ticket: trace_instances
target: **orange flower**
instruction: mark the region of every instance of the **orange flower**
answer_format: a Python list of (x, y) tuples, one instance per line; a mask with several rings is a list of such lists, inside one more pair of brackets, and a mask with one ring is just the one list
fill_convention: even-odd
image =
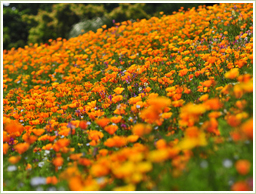
[(239, 119), (234, 115), (229, 115), (227, 118), (227, 122), (230, 126), (235, 127), (239, 125), (240, 125), (241, 122), (240, 119)]
[(112, 99), (113, 103), (116, 103), (122, 100), (123, 100), (123, 96), (121, 95), (116, 95), (118, 96), (114, 96)]
[(59, 134), (58, 132), (59, 135), (68, 136), (70, 133), (71, 129), (66, 127), (62, 127), (64, 128), (60, 129)]
[(180, 99), (181, 99), (182, 95), (183, 94), (174, 94), (172, 97), (173, 100), (176, 101)]
[(73, 191), (83, 191), (84, 186), (82, 181), (80, 177), (71, 177), (68, 182), (70, 190)]
[(117, 94), (121, 94), (124, 89), (125, 88), (121, 88), (119, 87), (117, 88), (113, 91)]
[(239, 69), (238, 68), (234, 68), (230, 70), (231, 71), (226, 72), (224, 76), (226, 77), (224, 78), (233, 79), (234, 79), (239, 76)]
[(212, 99), (208, 99), (208, 100), (204, 102), (204, 105), (208, 108), (206, 109), (216, 110), (220, 109), (222, 106), (222, 104), (218, 98), (214, 98)]
[(246, 160), (240, 159), (242, 160), (238, 160), (235, 164), (236, 170), (237, 170), (239, 174), (244, 175), (248, 174), (250, 170), (251, 164), (248, 160)]
[(3, 146), (3, 153), (4, 155), (7, 154), (9, 146), (7, 143), (4, 143)]
[(57, 152), (61, 149), (67, 148), (65, 147), (68, 146), (70, 142), (70, 140), (68, 139), (60, 139), (56, 141), (53, 146), (53, 149)]
[(138, 136), (141, 137), (146, 134), (149, 134), (151, 132), (152, 128), (149, 124), (136, 124), (133, 128), (132, 130), (133, 134)]
[(143, 99), (141, 99), (141, 96), (136, 96), (138, 97), (133, 97), (129, 99), (129, 104), (135, 104)]
[(216, 59), (215, 57), (209, 57), (207, 61), (207, 62), (211, 64), (215, 63)]
[(250, 119), (246, 121), (246, 122), (241, 125), (241, 130), (248, 138), (252, 140), (253, 138), (253, 120), (251, 117)]
[(118, 126), (116, 125), (110, 125), (105, 127), (104, 128), (105, 132), (106, 131), (111, 135), (113, 135), (118, 128)]
[(210, 118), (217, 118), (223, 114), (221, 112), (217, 112), (215, 111), (208, 114), (209, 119)]
[(100, 177), (108, 174), (109, 173), (109, 169), (107, 167), (103, 166), (100, 164), (97, 164), (93, 165), (90, 169), (91, 174), (96, 177)]
[(235, 183), (234, 183), (231, 188), (232, 191), (250, 191), (249, 185), (245, 182), (243, 181), (239, 181)]
[(125, 137), (117, 136), (115, 136), (112, 138), (107, 139), (104, 143), (105, 146), (110, 147), (122, 147), (126, 145), (127, 143), (127, 141)]
[(26, 167), (26, 170), (31, 170), (32, 169), (32, 165), (28, 163)]
[(40, 136), (46, 131), (43, 129), (33, 129), (32, 131), (36, 136)]
[(173, 100), (172, 105), (175, 107), (181, 107), (185, 102), (185, 101), (181, 99), (182, 100), (174, 101)]
[(123, 116), (116, 116), (118, 117), (113, 117), (111, 118), (111, 122), (115, 123), (119, 123), (121, 121), (122, 117)]
[(14, 148), (19, 154), (21, 154), (25, 152), (29, 149), (30, 144), (29, 144), (25, 142), (26, 143), (21, 143), (17, 144)]
[(93, 143), (94, 141), (95, 145), (99, 142), (99, 141), (102, 137), (103, 139), (104, 134), (100, 131), (94, 130), (91, 130), (87, 131), (88, 135), (88, 139), (93, 141), (89, 144), (92, 145), (91, 143)]
[(212, 80), (207, 80), (203, 82), (202, 85), (206, 87), (210, 87), (212, 84), (213, 83)]
[(109, 121), (110, 122), (108, 118), (101, 118), (103, 119), (96, 120), (96, 123), (103, 128), (104, 127), (107, 125), (108, 125)]
[(63, 165), (64, 161), (64, 159), (60, 156), (55, 158), (54, 157), (53, 161), (52, 161), (55, 167), (59, 167)]
[(7, 123), (4, 128), (4, 130), (8, 132), (9, 134), (13, 134), (17, 136), (20, 136), (21, 134), (24, 130), (23, 126), (19, 123), (16, 121), (12, 121), (8, 123)]
[(155, 98), (151, 98), (147, 100), (147, 103), (152, 106), (158, 109), (162, 109), (166, 107), (170, 106), (171, 102), (172, 101), (168, 98), (164, 97), (157, 97)]
[(87, 127), (87, 122), (85, 121), (80, 121), (79, 126), (81, 129), (85, 130)]
[(187, 74), (188, 70), (187, 69), (183, 69), (179, 71), (179, 76), (183, 77), (184, 76)]
[(10, 138), (6, 131), (3, 131), (3, 142), (9, 142)]
[(153, 123), (157, 121), (159, 118), (160, 110), (152, 106), (149, 107), (141, 111), (140, 117), (145, 120), (145, 121), (149, 123)]
[(137, 141), (139, 137), (140, 136), (135, 135), (131, 135), (127, 137), (127, 141), (133, 143)]
[(162, 113), (161, 118), (166, 119), (170, 118), (172, 115), (172, 113), (170, 112), (165, 112), (167, 113)]
[(51, 176), (53, 177), (47, 177), (46, 180), (46, 184), (51, 184), (56, 185), (58, 182), (58, 178), (57, 180), (56, 176)]
[(69, 158), (70, 156), (70, 159), (75, 160), (79, 160), (79, 158), (84, 154), (82, 153), (76, 153), (74, 154), (70, 154)]
[(43, 148), (41, 149), (48, 150), (52, 149), (52, 145), (53, 147), (52, 143), (50, 143), (42, 147)]
[(87, 166), (91, 165), (92, 162), (90, 162), (92, 161), (86, 158), (79, 158), (78, 162), (80, 165)]
[(157, 141), (156, 144), (155, 144), (157, 149), (165, 149), (167, 146), (167, 144), (165, 140), (163, 139), (161, 139)]
[(221, 134), (220, 133), (218, 129), (218, 121), (214, 118), (210, 118), (210, 121), (208, 123), (207, 131), (211, 133), (215, 133), (217, 135)]
[(102, 156), (106, 156), (107, 155), (109, 151), (106, 149), (101, 149), (100, 151), (99, 149), (99, 154)]
[(11, 156), (8, 160), (11, 164), (15, 164), (18, 163), (21, 158), (21, 156)]
[(60, 139), (56, 141), (55, 144), (56, 145), (57, 145), (62, 148), (63, 147), (65, 147), (69, 145), (70, 141), (69, 139)]
[(33, 144), (37, 139), (37, 137), (32, 135), (30, 135), (27, 133), (25, 133), (22, 137), (22, 139), (26, 142), (30, 144)]
[(206, 94), (202, 95), (199, 99), (201, 101), (206, 101), (208, 99), (209, 95), (210, 94)]

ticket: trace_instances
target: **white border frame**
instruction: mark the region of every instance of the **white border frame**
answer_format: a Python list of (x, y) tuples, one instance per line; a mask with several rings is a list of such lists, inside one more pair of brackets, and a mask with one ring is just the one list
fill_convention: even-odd
[[(231, 191), (174, 191), (131, 191), (75, 191), (46, 191), (3, 191), (3, 154), (2, 149), (1, 150), (1, 193), (255, 193), (255, 57), (255, 32), (253, 32), (253, 81), (254, 79), (253, 88), (253, 102), (254, 106), (253, 113), (254, 117), (253, 118), (253, 127), (254, 131), (253, 142), (253, 170), (254, 168), (253, 177), (253, 191), (243, 191), (239, 192)], [(135, 1), (131, 0), (127, 1), (102, 1), (70, 1), (73, 3), (131, 3), (187, 3), (242, 3), (253, 3), (253, 30), (255, 30), (255, 1), (159, 1), (155, 2), (155, 0), (151, 1)], [(1, 58), (1, 112), (1, 135), (3, 133), (3, 75), (3, 46), (3, 4), (6, 3), (66, 3), (69, 1), (11, 1), (1, 1)], [(0, 134), (1, 138), (1, 148), (3, 147), (3, 138)]]

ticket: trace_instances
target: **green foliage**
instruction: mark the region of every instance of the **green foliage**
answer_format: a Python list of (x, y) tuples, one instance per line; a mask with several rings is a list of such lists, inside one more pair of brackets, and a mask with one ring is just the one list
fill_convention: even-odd
[(113, 11), (109, 13), (109, 17), (113, 19), (117, 22), (125, 21), (131, 19), (135, 20), (138, 19), (149, 19), (150, 17), (144, 10), (145, 4), (141, 4), (120, 3), (118, 8), (113, 9)]
[(171, 14), (182, 6), (185, 10), (189, 8), (195, 7), (202, 4), (192, 3), (146, 3), (148, 4), (140, 3), (103, 3), (101, 4), (81, 3), (12, 3), (10, 5), (4, 7), (4, 35), (3, 39), (4, 45), (4, 49), (8, 50), (12, 48), (24, 47), (27, 43), (44, 43), (51, 39), (55, 39), (59, 37), (68, 38), (77, 36), (83, 32), (94, 31), (94, 32), (103, 25), (106, 24), (108, 28), (114, 24), (110, 21), (120, 22), (129, 20), (148, 19), (153, 16), (159, 16), (159, 12), (163, 11), (166, 14)]
[(50, 39), (55, 39), (59, 37), (63, 37), (64, 38), (68, 36), (69, 31), (70, 31), (73, 24), (79, 22), (80, 19), (78, 15), (72, 11), (72, 7), (71, 9), (72, 4), (54, 4), (51, 12), (40, 10), (36, 16), (30, 15), (25, 15), (22, 17), (23, 21), (27, 21), (26, 22), (35, 24), (36, 23), (35, 27), (31, 28), (29, 32), (28, 42), (33, 43), (40, 43), (48, 41)]
[(72, 12), (76, 13), (79, 16), (80, 20), (91, 19), (99, 17), (103, 17), (105, 15), (106, 11), (103, 5), (104, 4), (90, 4), (86, 5), (82, 4), (72, 4), (71, 7)]
[[(22, 12), (20, 12), (16, 9), (12, 9), (11, 7), (6, 7), (8, 8), (3, 9), (3, 13), (4, 19), (3, 17), (4, 22), (3, 35), (3, 45), (4, 49), (10, 49), (13, 47), (17, 48), (18, 47), (23, 47), (25, 44), (27, 40), (28, 33), (27, 28), (28, 27), (25, 21), (24, 23), (21, 19)], [(8, 21), (13, 21), (11, 22)]]
[[(100, 21), (95, 17), (103, 17), (105, 10), (103, 5), (96, 5), (88, 4), (90, 5), (65, 3), (61, 4), (53, 4), (51, 12), (40, 10), (36, 16), (32, 15), (23, 15), (23, 21), (35, 25), (29, 31), (28, 43), (39, 43), (46, 42), (50, 39), (55, 39), (59, 37), (66, 38), (74, 36), (73, 34), (78, 35), (79, 33), (75, 29), (78, 27), (73, 26), (74, 24), (77, 26), (84, 26), (86, 31), (92, 30), (93, 31), (102, 26), (107, 21), (106, 17), (101, 18)], [(86, 25), (84, 20), (88, 20), (93, 19), (93, 20), (87, 22)], [(95, 25), (91, 23), (96, 22)], [(82, 20), (82, 25), (80, 24)]]

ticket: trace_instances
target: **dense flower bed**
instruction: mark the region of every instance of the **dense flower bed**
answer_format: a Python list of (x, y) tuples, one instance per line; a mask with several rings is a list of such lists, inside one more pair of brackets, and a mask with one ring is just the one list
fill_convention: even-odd
[(253, 174), (253, 4), (222, 4), (185, 11), (181, 8), (179, 12), (149, 19), (135, 22), (125, 21), (107, 30), (105, 25), (95, 33), (90, 32), (68, 40), (63, 39), (49, 40), (49, 44), (31, 45), (16, 50), (4, 51), (3, 62), (3, 155), (3, 180), (4, 190), (70, 190), (74, 191), (87, 190), (91, 191), (102, 190), (126, 191), (131, 190), (162, 190), (166, 191), (203, 190), (252, 190)]

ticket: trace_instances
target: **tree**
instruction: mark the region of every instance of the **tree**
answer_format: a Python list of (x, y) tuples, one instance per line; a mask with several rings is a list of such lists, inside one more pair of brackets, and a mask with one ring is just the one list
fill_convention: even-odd
[(21, 17), (22, 13), (23, 12), (19, 12), (17, 9), (13, 9), (10, 7), (6, 7), (8, 8), (3, 9), (3, 48), (6, 49), (11, 49), (12, 47), (16, 47), (15, 48), (26, 46), (25, 45), (27, 41), (28, 33), (28, 27), (26, 23), (27, 22), (22, 21)]

